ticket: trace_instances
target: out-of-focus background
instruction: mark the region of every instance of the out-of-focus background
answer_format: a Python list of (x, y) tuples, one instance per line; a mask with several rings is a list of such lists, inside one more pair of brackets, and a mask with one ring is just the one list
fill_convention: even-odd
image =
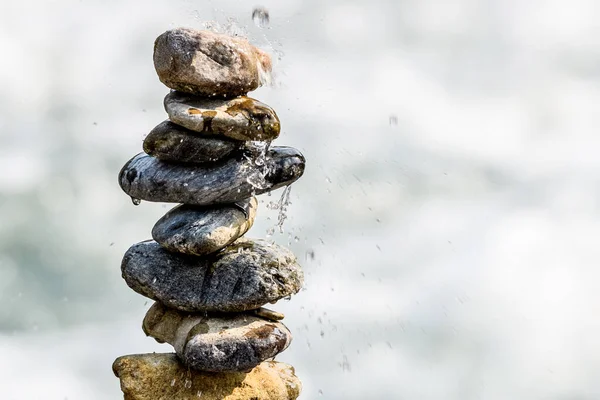
[[(161, 103), (168, 90), (157, 80), (152, 63), (153, 40), (163, 31), (178, 26), (201, 28), (210, 20), (216, 29), (241, 34), (272, 53), (276, 61), (274, 83), (251, 94), (277, 110), (284, 130), (275, 144), (295, 146), (305, 153), (309, 165), (303, 178), (293, 186), (283, 234), (277, 232), (271, 239), (294, 250), (306, 271), (306, 289), (273, 309), (284, 312), (295, 341), (278, 359), (293, 364), (305, 387), (301, 399), (596, 399), (600, 397), (600, 299), (598, 270), (600, 226), (600, 29), (597, 0), (373, 0), (369, 1), (265, 0), (259, 3), (237, 1), (33, 0), (0, 3), (0, 395), (2, 399), (112, 400), (122, 396), (110, 363), (121, 354), (171, 350), (145, 337), (139, 326), (150, 302), (130, 290), (120, 278), (120, 258), (131, 244), (149, 238), (153, 223), (172, 206), (144, 203), (136, 208), (116, 183), (121, 165), (140, 150), (143, 137), (166, 116)], [(277, 213), (265, 207), (281, 195), (263, 196), (258, 220), (248, 236), (264, 238), (277, 221)], [(251, 17), (255, 5), (269, 9), (269, 26), (257, 27)]]

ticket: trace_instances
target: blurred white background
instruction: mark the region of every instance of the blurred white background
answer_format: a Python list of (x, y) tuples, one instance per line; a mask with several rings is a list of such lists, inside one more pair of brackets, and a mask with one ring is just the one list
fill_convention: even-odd
[[(120, 277), (120, 258), (131, 244), (149, 238), (152, 225), (172, 206), (145, 203), (135, 208), (116, 182), (122, 164), (139, 151), (144, 136), (166, 117), (161, 101), (169, 90), (158, 81), (152, 65), (153, 39), (164, 31), (177, 26), (200, 28), (210, 20), (243, 34), (275, 56), (275, 85), (250, 94), (277, 109), (284, 129), (276, 144), (301, 148), (309, 162), (304, 177), (294, 185), (284, 233), (272, 238), (293, 249), (306, 269), (306, 290), (273, 308), (286, 314), (285, 322), (295, 335), (293, 345), (277, 359), (293, 364), (305, 387), (301, 399), (600, 399), (600, 301), (597, 239), (600, 235), (600, 112), (600, 3), (595, 0), (373, 0), (369, 1), (265, 0), (255, 4), (247, 1), (27, 0), (0, 3), (0, 344), (0, 398), (9, 400), (120, 399), (119, 381), (112, 375), (111, 362), (122, 354), (171, 350), (145, 337), (139, 326), (150, 302), (130, 290)], [(263, 197), (258, 220), (248, 236), (265, 238), (277, 215), (265, 205), (280, 198), (278, 192)], [(270, 25), (263, 30), (252, 23), (252, 9), (260, 4), (270, 11)]]

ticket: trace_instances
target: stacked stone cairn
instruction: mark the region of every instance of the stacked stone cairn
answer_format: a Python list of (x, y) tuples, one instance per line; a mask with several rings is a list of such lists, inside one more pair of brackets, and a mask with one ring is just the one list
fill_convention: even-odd
[(160, 80), (172, 90), (163, 101), (169, 120), (160, 123), (145, 139), (142, 152), (126, 163), (119, 175), (120, 186), (138, 205), (140, 201), (180, 203), (157, 222), (152, 230), (153, 239), (133, 245), (126, 253), (122, 262), (122, 276), (133, 290), (155, 301), (145, 316), (142, 330), (160, 343), (170, 343), (176, 354), (144, 354), (119, 357), (112, 366), (127, 400), (229, 399), (296, 399), (302, 387), (291, 366), (272, 359), (287, 348), (293, 336), (281, 321), (284, 315), (262, 307), (298, 292), (303, 285), (303, 273), (291, 251), (268, 242), (242, 237), (253, 225), (258, 203), (254, 196), (291, 184), (303, 175), (305, 160), (300, 151), (287, 147), (270, 147), (270, 142), (279, 136), (280, 124), (274, 109), (244, 95), (260, 86), (263, 75), (271, 71), (270, 57), (244, 39), (210, 32), (179, 28), (165, 32), (156, 39), (154, 50), (154, 64)]

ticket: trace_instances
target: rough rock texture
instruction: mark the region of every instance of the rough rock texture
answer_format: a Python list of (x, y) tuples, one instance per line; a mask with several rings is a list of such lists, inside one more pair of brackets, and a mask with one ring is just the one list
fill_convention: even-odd
[(215, 252), (230, 244), (247, 232), (253, 224), (258, 203), (254, 197), (240, 203), (220, 206), (197, 206), (181, 205), (172, 209), (155, 224), (152, 230), (152, 236), (161, 246), (170, 251), (199, 256)]
[(169, 121), (164, 121), (152, 130), (145, 139), (143, 145), (144, 152), (157, 158), (164, 161), (170, 161), (182, 163), (201, 163), (217, 161), (227, 156), (242, 146), (243, 142), (231, 140), (214, 136), (200, 135), (196, 132), (184, 128)]
[(208, 315), (201, 313), (191, 314), (168, 308), (157, 302), (148, 311), (143, 323), (144, 332), (161, 343), (167, 342), (173, 346), (177, 354), (184, 364), (195, 370), (216, 372), (237, 371), (248, 371), (264, 361), (277, 355), (288, 347), (292, 339), (291, 333), (282, 323), (266, 320), (247, 313)]
[(261, 79), (272, 70), (271, 60), (269, 55), (253, 46), (245, 39), (207, 31), (201, 31), (183, 28), (166, 31), (156, 39), (154, 49), (154, 65), (160, 80), (167, 86), (176, 90), (207, 96), (239, 96), (255, 89), (261, 84)]
[(219, 135), (238, 140), (268, 141), (277, 138), (280, 132), (280, 122), (274, 110), (270, 107), (254, 99), (247, 97), (240, 97), (229, 100), (203, 98), (179, 92), (171, 92), (164, 98), (164, 107), (171, 121), (188, 129), (208, 135)]
[(120, 380), (125, 400), (279, 400), (294, 400), (299, 396), (301, 389), (301, 383), (295, 375), (294, 368), (286, 364), (277, 362), (264, 362), (248, 373), (238, 372), (211, 373), (190, 370), (179, 361), (174, 353), (165, 354), (155, 353), (149, 354), (130, 355), (117, 358), (113, 364), (113, 371)]
[(218, 253), (202, 257), (192, 256), (168, 252), (157, 243), (153, 241), (142, 242), (134, 245), (126, 252), (122, 262), (122, 275), (129, 286), (138, 293), (162, 303), (171, 308), (191, 312), (237, 312), (255, 309), (296, 293), (301, 289), (303, 282), (303, 273), (294, 256), (288, 249), (260, 240), (241, 238)]
[(268, 192), (292, 183), (302, 176), (306, 160), (299, 151), (288, 147), (275, 147), (268, 151), (263, 165), (257, 165), (255, 161), (243, 156), (230, 158), (221, 162), (208, 165), (197, 166), (170, 164), (141, 153), (126, 163), (119, 175), (119, 183), (124, 192), (133, 198), (147, 201), (181, 203), (193, 205), (205, 205), (238, 202), (258, 194)]

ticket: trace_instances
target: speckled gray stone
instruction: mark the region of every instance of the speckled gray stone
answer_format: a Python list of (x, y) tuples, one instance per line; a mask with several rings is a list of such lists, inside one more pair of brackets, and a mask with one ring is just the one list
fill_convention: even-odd
[(173, 91), (164, 98), (164, 107), (171, 121), (186, 128), (208, 135), (219, 135), (238, 140), (267, 141), (277, 138), (280, 132), (280, 122), (274, 110), (270, 107), (254, 99), (247, 97), (240, 97), (229, 100), (213, 99), (204, 98)]
[(244, 38), (215, 33), (210, 31), (201, 31), (184, 28), (177, 28), (164, 33), (156, 39), (154, 49), (154, 65), (160, 80), (167, 86), (173, 89), (205, 96), (227, 96), (232, 97), (242, 95), (257, 88), (271, 71), (271, 60), (269, 55), (263, 51), (253, 46)]
[(152, 236), (161, 246), (170, 251), (199, 256), (215, 252), (230, 244), (247, 232), (253, 224), (258, 203), (255, 197), (236, 204), (217, 206), (198, 206), (180, 205), (171, 210), (157, 222), (152, 230)]
[(288, 147), (273, 147), (267, 154), (264, 165), (258, 165), (253, 161), (243, 156), (230, 158), (221, 162), (208, 165), (182, 165), (163, 162), (142, 152), (126, 163), (119, 175), (119, 182), (123, 191), (133, 198), (147, 201), (179, 203), (195, 205), (206, 205), (238, 202), (257, 194), (265, 193), (290, 184), (297, 180), (304, 173), (305, 159), (299, 151)]
[(196, 132), (187, 129), (168, 121), (164, 121), (153, 129), (147, 136), (144, 141), (143, 146), (144, 152), (161, 160), (182, 163), (203, 163), (217, 161), (224, 158), (242, 146), (243, 142), (221, 138), (214, 136), (201, 135)]
[(169, 252), (152, 240), (133, 245), (125, 254), (121, 265), (123, 278), (132, 289), (145, 296), (160, 302), (171, 308), (191, 312), (237, 312), (255, 309), (296, 293), (301, 289), (303, 282), (303, 273), (294, 256), (289, 250), (262, 240), (253, 240), (241, 238), (218, 253), (204, 257), (191, 256)]
[(215, 372), (236, 371), (248, 371), (267, 359), (275, 356), (287, 348), (291, 342), (292, 335), (284, 324), (267, 320), (247, 313), (208, 315), (200, 313), (191, 314), (168, 308), (157, 302), (148, 311), (143, 322), (143, 328), (146, 335), (153, 337), (160, 343), (170, 343), (174, 348), (176, 353), (185, 365), (195, 370)]

